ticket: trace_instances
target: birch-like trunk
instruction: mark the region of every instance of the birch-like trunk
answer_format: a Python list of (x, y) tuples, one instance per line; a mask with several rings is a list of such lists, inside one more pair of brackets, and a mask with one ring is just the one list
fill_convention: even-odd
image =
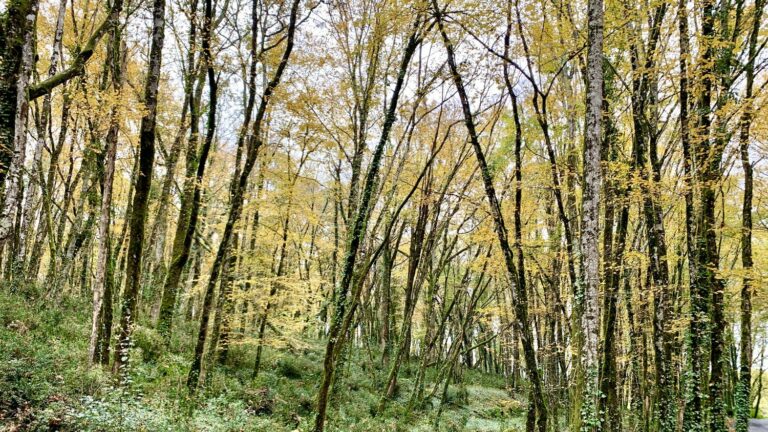
[[(26, 151), (26, 143), (27, 133), (26, 126), (28, 115), (29, 101), (27, 97), (27, 91), (30, 75), (34, 61), (34, 49), (35, 21), (37, 16), (38, 4), (37, 0), (33, 0), (28, 3), (28, 9), (22, 17), (23, 22), (21, 34), (17, 35), (23, 37), (23, 44), (21, 48), (21, 58), (15, 92), (15, 112), (12, 142), (10, 148), (3, 150), (13, 152), (10, 161), (11, 165), (6, 178), (3, 206), (0, 210), (0, 240), (7, 240), (12, 233), (16, 215), (22, 196), (20, 192), (23, 187), (23, 176)], [(3, 58), (2, 63), (9, 62), (8, 58)], [(8, 145), (1, 141), (0, 145)], [(3, 53), (4, 57), (9, 53)]]

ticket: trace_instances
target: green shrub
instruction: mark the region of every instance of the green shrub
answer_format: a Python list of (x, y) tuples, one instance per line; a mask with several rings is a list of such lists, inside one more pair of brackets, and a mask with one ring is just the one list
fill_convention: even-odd
[(132, 337), (134, 349), (136, 349), (141, 355), (142, 361), (151, 362), (157, 360), (164, 350), (164, 342), (162, 337), (156, 330), (139, 325), (137, 325), (134, 329)]
[(283, 377), (294, 380), (302, 378), (303, 372), (300, 365), (296, 361), (283, 357), (281, 357), (276, 360), (275, 365), (275, 370), (277, 374)]

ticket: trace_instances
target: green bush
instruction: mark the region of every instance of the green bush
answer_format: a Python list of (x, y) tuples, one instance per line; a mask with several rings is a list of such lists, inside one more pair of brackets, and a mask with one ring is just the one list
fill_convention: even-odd
[(155, 362), (163, 352), (164, 348), (164, 342), (162, 336), (154, 329), (138, 325), (134, 329), (132, 337), (134, 349), (136, 349), (141, 355), (142, 361), (151, 362)]
[(294, 380), (303, 378), (303, 372), (300, 365), (294, 360), (283, 357), (281, 357), (276, 360), (274, 367), (277, 374), (283, 377)]

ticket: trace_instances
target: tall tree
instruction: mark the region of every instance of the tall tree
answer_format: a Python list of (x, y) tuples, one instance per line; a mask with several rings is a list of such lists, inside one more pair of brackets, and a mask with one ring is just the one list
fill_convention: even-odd
[(127, 253), (127, 264), (125, 278), (125, 286), (121, 303), (121, 315), (118, 344), (114, 364), (115, 371), (119, 372), (122, 365), (128, 362), (133, 328), (137, 322), (139, 285), (141, 280), (140, 274), (144, 237), (145, 222), (147, 218), (149, 195), (151, 185), (155, 155), (158, 91), (165, 33), (165, 0), (154, 0), (152, 12), (152, 36), (144, 92), (144, 103), (146, 111), (141, 120), (139, 145), (138, 174), (135, 179), (130, 226), (130, 235)]
[(331, 385), (334, 379), (336, 361), (344, 346), (344, 339), (348, 330), (346, 316), (358, 300), (354, 297), (348, 300), (349, 291), (352, 283), (359, 247), (365, 233), (371, 207), (374, 186), (377, 180), (384, 148), (387, 142), (395, 120), (398, 101), (402, 92), (411, 58), (422, 40), (423, 10), (416, 4), (416, 15), (406, 43), (398, 70), (394, 89), (389, 101), (380, 137), (375, 148), (366, 176), (360, 203), (356, 210), (355, 218), (347, 237), (347, 245), (342, 268), (342, 275), (338, 286), (334, 287), (334, 310), (325, 350), (322, 379), (317, 398), (317, 409), (313, 431), (322, 432), (325, 427), (326, 412)]
[(489, 168), (477, 133), (469, 99), (455, 59), (455, 49), (446, 31), (444, 21), (444, 12), (440, 8), (436, 0), (432, 0), (432, 4), (447, 56), (452, 78), (460, 99), (466, 128), (481, 172), (486, 197), (489, 201), (494, 227), (500, 247), (504, 256), (504, 262), (508, 279), (512, 285), (512, 290), (514, 297), (516, 323), (523, 347), (526, 369), (531, 380), (531, 410), (535, 412), (535, 422), (528, 423), (528, 431), (534, 430), (534, 423), (540, 432), (545, 432), (547, 428), (548, 415), (543, 386), (534, 349), (533, 333), (530, 326), (528, 310), (528, 295), (519, 278), (518, 270), (515, 266), (513, 252), (509, 243), (508, 234)]
[[(190, 134), (187, 145), (186, 156), (186, 168), (180, 210), (172, 245), (171, 262), (164, 283), (159, 314), (158, 329), (166, 341), (170, 339), (174, 310), (177, 298), (177, 292), (183, 270), (188, 260), (193, 237), (196, 227), (200, 196), (200, 190), (206, 162), (201, 156), (207, 156), (208, 152), (198, 148), (198, 129), (200, 102), (193, 89), (198, 76), (196, 59), (197, 33), (197, 16), (198, 0), (192, 0), (188, 14), (190, 24), (188, 41), (189, 49), (187, 56), (187, 75), (185, 79), (185, 102), (190, 114)], [(203, 50), (206, 66), (209, 60), (210, 42), (210, 30), (204, 29), (205, 36), (203, 43), (207, 45)], [(209, 82), (209, 88), (215, 88), (217, 84)], [(210, 97), (215, 101), (216, 95), (211, 93)], [(215, 106), (211, 105), (211, 110), (215, 111)], [(209, 148), (208, 136), (205, 137)], [(209, 118), (209, 129), (211, 124)]]
[(749, 153), (749, 146), (751, 126), (753, 118), (754, 100), (755, 63), (758, 49), (758, 34), (760, 30), (762, 13), (765, 4), (764, 0), (756, 0), (754, 6), (754, 14), (748, 40), (745, 90), (744, 91), (744, 110), (740, 120), (739, 146), (742, 169), (744, 173), (744, 189), (742, 209), (741, 257), (744, 274), (741, 291), (741, 301), (739, 381), (736, 392), (736, 432), (748, 432), (749, 426), (753, 358), (752, 339), (752, 282), (753, 278), (752, 233), (753, 224), (752, 219), (753, 195), (753, 169)]
[(577, 292), (575, 301), (583, 303), (582, 325), (585, 343), (582, 358), (586, 381), (584, 391), (582, 409), (582, 430), (598, 431), (602, 422), (602, 414), (597, 410), (599, 394), (598, 377), (598, 347), (599, 329), (598, 292), (600, 284), (600, 258), (598, 245), (599, 239), (601, 179), (602, 112), (603, 106), (603, 38), (604, 16), (602, 0), (589, 0), (587, 13), (588, 40), (588, 49), (586, 71), (587, 88), (584, 157), (584, 185), (582, 201), (582, 219), (580, 247), (584, 284)]
[[(111, 258), (110, 231), (112, 207), (113, 185), (118, 139), (120, 128), (120, 111), (119, 106), (114, 106), (110, 114), (110, 126), (105, 140), (104, 159), (104, 170), (101, 187), (101, 202), (97, 241), (98, 254), (92, 290), (93, 294), (92, 324), (89, 345), (89, 362), (93, 363), (100, 361), (105, 363), (109, 361), (107, 357), (102, 357), (100, 350), (100, 339), (108, 345), (112, 324), (111, 319), (105, 319), (105, 309), (111, 309), (106, 314), (111, 318), (112, 300), (112, 293), (106, 291), (111, 289), (111, 283), (107, 281), (108, 275), (108, 266)], [(118, 25), (114, 25), (112, 32), (109, 49), (109, 68), (111, 75), (111, 84), (114, 91), (120, 95), (124, 81), (124, 74), (126, 58), (122, 51), (123, 45), (121, 30)]]
[[(285, 36), (285, 49), (276, 70), (264, 89), (253, 124), (253, 130), (246, 147), (246, 157), (242, 170), (236, 169), (231, 189), (230, 206), (224, 231), (211, 270), (204, 297), (201, 314), (200, 325), (192, 363), (186, 385), (194, 392), (197, 388), (201, 370), (214, 291), (219, 280), (220, 272), (230, 245), (235, 226), (241, 215), (243, 206), (243, 196), (247, 188), (249, 177), (256, 160), (259, 150), (263, 143), (263, 123), (272, 97), (281, 80), (288, 63), (294, 44), (300, 0), (292, 0), (289, 15), (289, 21)], [(206, 19), (210, 25), (212, 14), (208, 10), (211, 0), (206, 0)]]

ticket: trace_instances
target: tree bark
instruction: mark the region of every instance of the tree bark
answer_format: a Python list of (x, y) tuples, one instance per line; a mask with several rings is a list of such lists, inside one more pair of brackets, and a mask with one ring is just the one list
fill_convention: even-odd
[(0, 241), (8, 239), (12, 234), (19, 205), (21, 204), (27, 135), (26, 125), (29, 109), (29, 101), (27, 95), (30, 76), (34, 63), (34, 43), (36, 31), (35, 24), (39, 5), (37, 0), (17, 0), (9, 4), (6, 21), (0, 24), (0, 30), (7, 34), (0, 39), (0, 77), (0, 114), (0, 185), (5, 184), (3, 205), (0, 209)]
[[(253, 124), (253, 131), (248, 143), (245, 162), (241, 172), (233, 180), (231, 191), (231, 205), (228, 217), (211, 271), (204, 297), (201, 312), (201, 320), (193, 360), (187, 380), (187, 386), (193, 393), (198, 385), (210, 316), (210, 312), (214, 291), (232, 238), (235, 225), (239, 219), (242, 212), (243, 198), (251, 171), (255, 163), (258, 151), (262, 144), (262, 125), (271, 98), (281, 79), (287, 65), (293, 48), (300, 0), (293, 0), (290, 13), (290, 19), (286, 32), (286, 47), (276, 71), (265, 88)], [(206, 0), (206, 15), (210, 6), (211, 0)]]
[(130, 236), (127, 254), (125, 284), (122, 302), (119, 343), (114, 363), (116, 372), (122, 372), (121, 366), (128, 362), (132, 331), (137, 321), (139, 287), (141, 278), (140, 274), (144, 237), (144, 228), (147, 215), (149, 196), (155, 152), (157, 100), (165, 32), (165, 0), (153, 0), (153, 17), (152, 36), (149, 61), (144, 92), (144, 101), (146, 112), (141, 121), (139, 151), (139, 170), (134, 186), (133, 207), (130, 222)]
[(584, 285), (581, 292), (577, 292), (576, 302), (583, 302), (582, 326), (584, 337), (584, 347), (582, 359), (586, 379), (582, 407), (581, 430), (595, 431), (599, 429), (604, 415), (597, 410), (599, 396), (598, 375), (599, 362), (597, 352), (599, 333), (598, 294), (600, 283), (600, 257), (598, 248), (599, 232), (601, 174), (602, 118), (603, 94), (603, 0), (588, 0), (588, 48), (586, 72), (587, 86), (584, 161), (584, 182), (582, 202), (582, 222), (580, 246)]
[[(29, 102), (26, 97), (28, 82), (33, 60), (33, 49), (32, 42), (35, 32), (35, 24), (38, 8), (38, 0), (10, 0), (6, 5), (6, 10), (0, 18), (0, 185), (4, 184), (10, 168), (19, 153), (15, 145), (19, 136), (19, 120), (26, 120), (26, 112), (23, 118), (19, 118), (23, 108), (25, 112)], [(11, 211), (4, 206), (1, 214), (4, 225), (0, 226), (0, 233), (4, 240), (10, 233), (10, 228), (6, 228), (6, 214)], [(6, 191), (10, 189), (6, 185)], [(21, 135), (26, 134), (23, 130)]]
[(526, 367), (531, 383), (531, 408), (535, 411), (537, 427), (540, 432), (545, 432), (547, 428), (547, 410), (542, 382), (535, 354), (533, 336), (529, 322), (527, 293), (520, 284), (518, 271), (515, 266), (512, 249), (509, 244), (507, 231), (490, 172), (478, 136), (469, 100), (460, 74), (455, 59), (454, 47), (446, 32), (443, 20), (443, 12), (438, 5), (436, 0), (432, 0), (432, 5), (445, 48), (452, 78), (461, 102), (465, 125), (481, 172), (486, 196), (489, 202), (495, 230), (503, 254), (508, 278), (512, 285), (512, 289), (515, 296), (515, 317), (523, 348)]

